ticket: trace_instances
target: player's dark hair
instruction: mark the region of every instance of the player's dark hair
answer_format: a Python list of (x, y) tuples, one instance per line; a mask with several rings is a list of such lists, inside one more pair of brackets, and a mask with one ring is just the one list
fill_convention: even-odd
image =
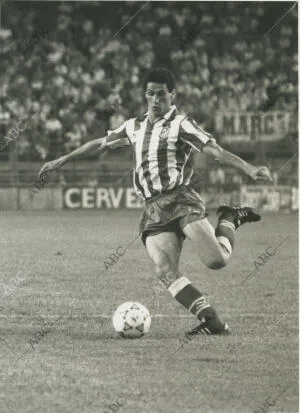
[(168, 85), (167, 86), (168, 91), (171, 92), (175, 87), (175, 77), (173, 73), (169, 70), (165, 68), (154, 68), (147, 73), (144, 79), (143, 84), (144, 90), (146, 90), (147, 84), (147, 83), (152, 82), (164, 84)]

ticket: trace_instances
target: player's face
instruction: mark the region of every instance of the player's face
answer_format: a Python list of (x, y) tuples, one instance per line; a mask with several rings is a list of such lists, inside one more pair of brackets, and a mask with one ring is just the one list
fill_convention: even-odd
[(148, 106), (148, 110), (150, 117), (154, 120), (163, 116), (169, 111), (173, 101), (175, 95), (175, 91), (169, 92), (166, 84), (161, 83), (149, 82), (147, 85), (145, 94)]

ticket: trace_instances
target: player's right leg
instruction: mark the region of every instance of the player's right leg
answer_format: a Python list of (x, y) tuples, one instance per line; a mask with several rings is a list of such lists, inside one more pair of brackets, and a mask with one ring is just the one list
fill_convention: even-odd
[(156, 275), (165, 286), (167, 289), (179, 276), (179, 263), (183, 240), (174, 232), (162, 232), (157, 234), (148, 235), (145, 240), (145, 245), (148, 253), (154, 265)]
[(148, 253), (154, 264), (156, 273), (159, 278), (166, 287), (173, 297), (176, 300), (190, 312), (198, 317), (199, 321), (205, 318), (206, 322), (201, 324), (201, 333), (206, 334), (227, 334), (228, 330), (218, 317), (216, 312), (207, 302), (202, 292), (193, 286), (187, 277), (182, 276), (179, 272), (179, 260), (182, 247), (182, 238), (178, 233), (172, 232), (164, 232), (157, 234), (147, 236), (145, 243)]

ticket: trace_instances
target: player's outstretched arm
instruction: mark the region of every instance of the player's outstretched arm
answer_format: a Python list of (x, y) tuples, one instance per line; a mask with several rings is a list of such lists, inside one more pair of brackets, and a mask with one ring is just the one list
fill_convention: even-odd
[(85, 156), (86, 155), (96, 150), (103, 150), (106, 145), (106, 137), (97, 139), (88, 142), (71, 152), (45, 164), (41, 169), (39, 173), (40, 178), (47, 172), (59, 169), (60, 167), (69, 162)]
[(264, 166), (257, 167), (250, 164), (242, 159), (238, 156), (224, 149), (214, 142), (206, 144), (203, 149), (203, 153), (213, 157), (221, 163), (234, 167), (242, 171), (253, 179), (253, 180), (258, 181), (272, 182), (270, 172), (268, 168)]

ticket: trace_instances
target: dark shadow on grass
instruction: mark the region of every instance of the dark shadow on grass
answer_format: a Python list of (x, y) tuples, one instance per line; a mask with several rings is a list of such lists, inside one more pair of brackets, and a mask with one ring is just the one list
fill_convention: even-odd
[(189, 360), (192, 362), (197, 362), (220, 363), (228, 363), (235, 364), (239, 361), (232, 359), (227, 359), (211, 358), (208, 357), (204, 358), (193, 358)]

